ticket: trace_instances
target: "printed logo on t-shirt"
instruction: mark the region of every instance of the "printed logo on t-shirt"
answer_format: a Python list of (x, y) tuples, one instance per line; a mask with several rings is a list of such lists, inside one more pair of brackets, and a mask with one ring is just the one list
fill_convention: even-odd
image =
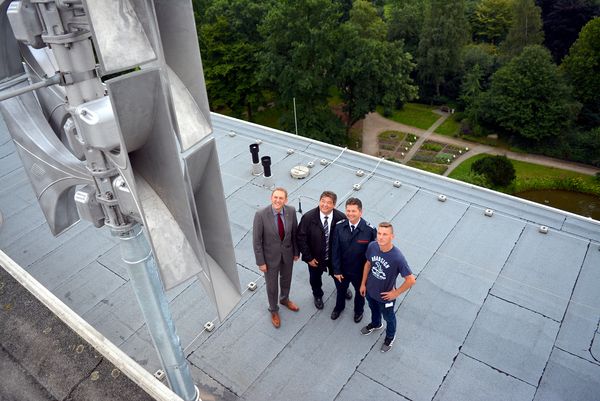
[(383, 268), (387, 269), (390, 267), (387, 261), (379, 256), (376, 255), (371, 258), (371, 272), (374, 277), (380, 280), (384, 280), (386, 279), (386, 275), (383, 269)]

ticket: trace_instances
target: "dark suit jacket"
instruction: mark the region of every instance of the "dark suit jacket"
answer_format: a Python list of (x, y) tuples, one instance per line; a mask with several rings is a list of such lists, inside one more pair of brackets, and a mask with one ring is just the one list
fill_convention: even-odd
[[(320, 212), (318, 206), (304, 214), (299, 224), (297, 237), (298, 247), (302, 255), (302, 260), (308, 263), (315, 258), (318, 262), (318, 266), (322, 267), (325, 272), (327, 265), (325, 262), (325, 236), (323, 226), (320, 217)], [(331, 253), (333, 246), (334, 229), (337, 222), (341, 220), (345, 219), (345, 215), (336, 209), (332, 210), (329, 240), (329, 261), (331, 262)], [(329, 262), (329, 273), (332, 274), (331, 265)]]
[(350, 232), (349, 224), (347, 220), (343, 220), (337, 223), (335, 227), (335, 235), (332, 252), (332, 261), (334, 274), (342, 274), (345, 276), (358, 277), (362, 277), (364, 265), (366, 261), (365, 253), (369, 243), (376, 240), (378, 231), (363, 219), (360, 222), (353, 232)]
[(283, 241), (280, 239), (278, 231), (276, 227), (271, 205), (258, 210), (255, 215), (253, 226), (253, 245), (256, 263), (259, 266), (264, 264), (268, 265), (276, 265), (280, 263), (282, 255), (285, 263), (293, 263), (293, 258), (299, 255), (296, 240), (297, 222), (296, 211), (294, 207), (286, 205), (284, 206), (285, 230), (285, 235)]

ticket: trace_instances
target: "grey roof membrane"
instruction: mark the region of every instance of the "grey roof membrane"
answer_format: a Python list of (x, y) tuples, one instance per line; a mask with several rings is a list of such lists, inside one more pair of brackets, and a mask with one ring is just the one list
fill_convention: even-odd
[[(513, 400), (600, 400), (600, 223), (592, 220), (357, 153), (249, 123), (212, 114), (241, 284), (257, 281), (258, 290), (245, 292), (239, 305), (223, 322), (216, 321), (217, 312), (197, 280), (189, 281), (167, 292), (175, 323), (203, 399), (250, 400)], [(363, 201), (365, 219), (375, 224), (385, 219), (395, 224), (396, 241), (418, 278), (416, 285), (397, 302), (398, 332), (393, 349), (384, 355), (379, 350), (383, 332), (363, 337), (358, 330), (368, 320), (369, 311), (361, 324), (354, 324), (350, 305), (336, 322), (329, 318), (335, 299), (333, 280), (324, 279), (326, 309), (319, 311), (314, 306), (305, 263), (296, 262), (291, 297), (300, 307), (300, 312), (281, 311), (282, 327), (275, 330), (270, 323), (264, 282), (255, 264), (251, 243), (252, 219), (257, 208), (269, 203), (270, 190), (263, 186), (264, 178), (251, 176), (250, 144), (261, 140), (260, 154), (272, 156), (274, 183), (290, 191), (289, 203), (306, 211), (316, 206), (320, 193), (326, 189), (336, 191), (341, 211), (346, 198), (354, 195)], [(160, 367), (115, 242), (106, 229), (98, 230), (83, 222), (56, 239), (51, 236), (3, 123), (0, 127), (0, 211), (5, 219), (0, 231), (0, 248), (114, 343), (152, 373)], [(298, 181), (290, 176), (291, 167), (314, 163), (308, 178)], [(214, 332), (202, 331), (207, 320), (217, 323)], [(487, 208), (494, 210), (492, 218), (483, 214)], [(540, 233), (540, 226), (548, 226), (548, 233)]]

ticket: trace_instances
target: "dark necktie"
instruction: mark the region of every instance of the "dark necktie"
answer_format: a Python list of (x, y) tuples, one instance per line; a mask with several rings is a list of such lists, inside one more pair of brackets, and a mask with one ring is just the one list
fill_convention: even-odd
[(278, 231), (280, 238), (283, 241), (285, 234), (284, 226), (283, 221), (281, 217), (281, 213), (278, 213), (277, 215)]
[(352, 225), (350, 227), (352, 233), (354, 231), (355, 227), (356, 226)]
[(325, 260), (328, 260), (329, 256), (328, 254), (329, 252), (329, 233), (328, 216), (324, 216), (324, 222), (323, 226), (325, 238)]

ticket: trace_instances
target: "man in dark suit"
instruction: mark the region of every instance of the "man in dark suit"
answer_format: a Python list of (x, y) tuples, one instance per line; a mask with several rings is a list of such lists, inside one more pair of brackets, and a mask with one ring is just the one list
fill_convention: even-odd
[(334, 233), (332, 255), (332, 262), (337, 293), (336, 304), (330, 318), (336, 320), (346, 306), (344, 296), (351, 283), (355, 289), (354, 312), (354, 320), (357, 324), (362, 320), (365, 302), (365, 298), (359, 294), (366, 257), (365, 255), (368, 245), (377, 238), (377, 230), (362, 218), (362, 202), (357, 198), (349, 198), (346, 202), (346, 215), (347, 219), (339, 221), (334, 228)]
[(271, 197), (271, 205), (264, 207), (256, 212), (253, 225), (253, 245), (256, 263), (265, 276), (265, 282), (272, 322), (276, 328), (280, 328), (280, 322), (278, 301), (292, 311), (298, 311), (299, 307), (289, 299), (289, 295), (292, 277), (293, 262), (299, 258), (299, 252), (296, 242), (297, 221), (295, 207), (287, 206), (288, 196), (287, 192), (284, 188), (278, 187), (273, 190)]
[(333, 239), (333, 229), (336, 223), (345, 218), (344, 214), (334, 208), (337, 201), (337, 195), (333, 192), (329, 191), (325, 191), (321, 194), (318, 206), (304, 214), (299, 224), (297, 239), (299, 249), (302, 255), (302, 260), (307, 263), (309, 271), (309, 281), (311, 286), (316, 308), (323, 309), (324, 305), (323, 301), (322, 276), (324, 272), (328, 272), (333, 277), (333, 272), (331, 262), (331, 254)]

